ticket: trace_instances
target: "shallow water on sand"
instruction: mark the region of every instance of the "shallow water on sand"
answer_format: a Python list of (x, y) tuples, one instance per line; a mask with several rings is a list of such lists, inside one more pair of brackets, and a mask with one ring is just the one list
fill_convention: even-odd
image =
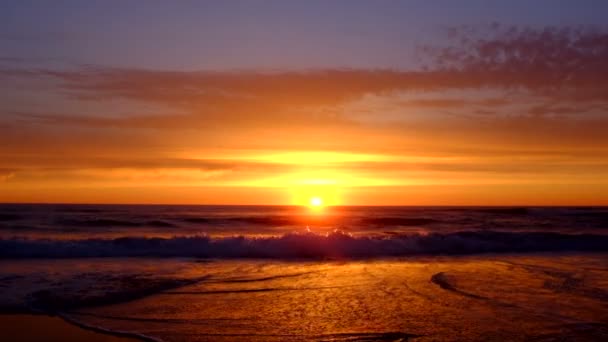
[(248, 260), (222, 260), (126, 258), (0, 261), (0, 301), (6, 310), (20, 307), (60, 313), (85, 324), (120, 331), (128, 331), (168, 341), (377, 341), (508, 340), (519, 341), (606, 340), (608, 336), (608, 254), (535, 254), (531, 255), (494, 255), (459, 257), (423, 257), (402, 259), (306, 261)]

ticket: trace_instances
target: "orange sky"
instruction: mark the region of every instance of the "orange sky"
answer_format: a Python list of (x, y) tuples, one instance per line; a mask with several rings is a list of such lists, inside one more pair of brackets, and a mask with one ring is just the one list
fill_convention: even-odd
[[(94, 66), (82, 66), (33, 68), (9, 63), (0, 68), (2, 96), (0, 124), (0, 202), (256, 204), (306, 204), (311, 196), (320, 196), (329, 205), (608, 205), (608, 72), (606, 66), (605, 32), (565, 30), (544, 35), (540, 33), (507, 34), (497, 29), (492, 41), (469, 39), (469, 45), (424, 50), (430, 67), (407, 70), (381, 69), (353, 69), (194, 71), (176, 71)], [(470, 38), (468, 31), (454, 33)], [(462, 53), (476, 51), (473, 57)]]

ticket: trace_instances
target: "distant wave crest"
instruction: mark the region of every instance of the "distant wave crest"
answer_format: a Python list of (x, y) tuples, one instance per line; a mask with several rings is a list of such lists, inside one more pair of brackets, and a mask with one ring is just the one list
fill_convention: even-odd
[(16, 238), (0, 240), (0, 258), (68, 258), (91, 257), (192, 257), (225, 258), (365, 258), (418, 255), (497, 253), (559, 251), (608, 251), (608, 235), (584, 234), (569, 234), (538, 232), (469, 231), (444, 234), (435, 233), (431, 234), (395, 235), (381, 237), (373, 236), (352, 236), (339, 230), (325, 235), (310, 233), (294, 233), (270, 237), (233, 237), (213, 238), (206, 236), (198, 236), (163, 238), (127, 237), (111, 239), (57, 240), (40, 240)]

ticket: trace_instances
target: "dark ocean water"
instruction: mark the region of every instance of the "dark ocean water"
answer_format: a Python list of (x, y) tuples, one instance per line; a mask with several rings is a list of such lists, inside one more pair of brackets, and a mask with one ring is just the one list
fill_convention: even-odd
[(405, 341), (608, 341), (608, 208), (511, 208), (337, 207), (314, 211), (298, 207), (30, 205), (1, 205), (0, 210), (0, 313), (32, 312), (57, 315), (69, 322), (101, 331), (149, 341), (250, 341), (269, 342), (336, 341), (340, 342)]
[(284, 258), (333, 257), (371, 257), (416, 255), (559, 251), (608, 251), (608, 207), (329, 207), (317, 212), (304, 207), (284, 206), (143, 206), (117, 205), (0, 205), (0, 256), (13, 258), (32, 257), (185, 256), (225, 258), (238, 257)]

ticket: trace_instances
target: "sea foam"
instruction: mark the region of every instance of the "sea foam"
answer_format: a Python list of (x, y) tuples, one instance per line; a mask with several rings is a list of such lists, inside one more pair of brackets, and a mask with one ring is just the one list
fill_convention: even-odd
[(224, 258), (367, 258), (416, 255), (448, 255), (490, 253), (561, 251), (608, 251), (608, 236), (595, 234), (570, 234), (543, 232), (466, 231), (462, 232), (380, 236), (353, 236), (338, 230), (328, 234), (304, 233), (291, 233), (278, 236), (262, 237), (241, 236), (214, 238), (204, 235), (167, 238), (125, 237), (109, 239), (55, 240), (13, 238), (0, 240), (0, 258), (67, 258), (90, 257), (191, 257)]

